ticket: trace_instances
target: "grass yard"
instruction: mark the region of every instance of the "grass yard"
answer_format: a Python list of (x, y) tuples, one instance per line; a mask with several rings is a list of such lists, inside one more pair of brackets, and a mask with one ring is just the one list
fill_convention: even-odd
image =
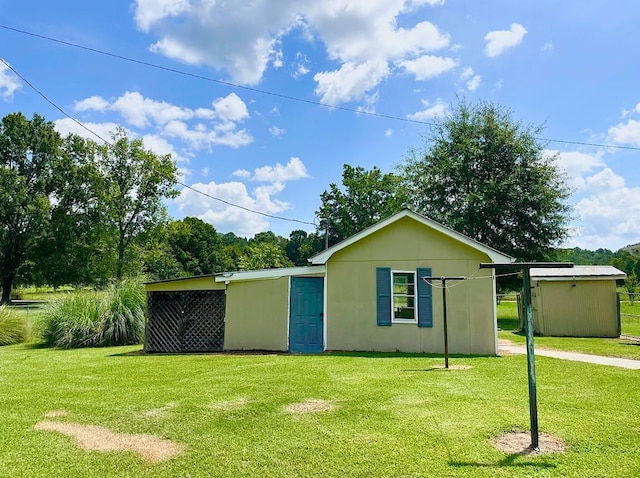
[[(492, 440), (502, 432), (529, 428), (525, 356), (452, 358), (451, 365), (470, 365), (470, 370), (441, 370), (442, 358), (393, 354), (330, 354), (315, 356), (273, 355), (129, 355), (140, 347), (123, 347), (68, 350), (42, 349), (19, 345), (0, 348), (0, 477), (122, 477), (236, 477), (426, 477), (591, 476), (624, 477), (640, 475), (640, 400), (639, 371), (537, 358), (540, 429), (565, 441), (566, 453), (531, 456), (510, 455), (493, 449)], [(34, 428), (42, 420), (70, 425), (98, 425), (119, 433), (156, 435), (182, 446), (185, 452), (167, 462), (151, 463), (131, 452), (85, 451), (70, 437), (54, 431), (41, 431)]]
[[(584, 338), (536, 336), (534, 342), (537, 347), (543, 347), (561, 350), (616, 357), (620, 357), (640, 360), (640, 343), (618, 338)], [(517, 332), (519, 326), (516, 303), (503, 301), (498, 306), (498, 314), (499, 338), (510, 340), (516, 343), (525, 343), (526, 339), (523, 333)], [(621, 320), (622, 334), (640, 336), (640, 317), (634, 317), (622, 315)], [(633, 307), (628, 304), (622, 303), (621, 308), (622, 313), (636, 313), (640, 316), (640, 304), (636, 303)]]

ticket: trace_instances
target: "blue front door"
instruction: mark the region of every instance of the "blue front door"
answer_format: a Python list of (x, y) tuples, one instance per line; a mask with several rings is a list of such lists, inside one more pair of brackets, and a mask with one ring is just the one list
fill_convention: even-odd
[(290, 305), (289, 342), (289, 351), (296, 353), (319, 353), (324, 350), (323, 335), (323, 278), (291, 277)]

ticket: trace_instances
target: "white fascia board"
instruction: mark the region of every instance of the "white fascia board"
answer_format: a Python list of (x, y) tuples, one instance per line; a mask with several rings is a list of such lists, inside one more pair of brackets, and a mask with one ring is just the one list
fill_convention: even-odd
[(447, 227), (412, 211), (406, 209), (394, 215), (389, 217), (337, 244), (308, 260), (313, 264), (325, 264), (333, 254), (372, 234), (404, 217), (409, 217), (439, 232), (472, 248), (487, 254), (493, 263), (511, 263), (515, 262), (515, 258), (511, 257)]
[(603, 280), (612, 279), (610, 280), (626, 279), (626, 273), (612, 266), (600, 265), (592, 266), (576, 265), (572, 268), (532, 268), (530, 271), (531, 278), (538, 281), (579, 280)]
[(226, 272), (216, 275), (216, 282), (223, 282), (227, 283), (237, 281), (276, 279), (286, 277), (308, 275), (324, 275), (325, 271), (325, 265), (319, 266), (308, 266), (287, 268), (271, 269), (247, 271)]

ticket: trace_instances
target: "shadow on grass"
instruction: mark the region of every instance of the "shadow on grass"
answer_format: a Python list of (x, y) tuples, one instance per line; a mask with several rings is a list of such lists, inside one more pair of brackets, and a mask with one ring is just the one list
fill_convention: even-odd
[(40, 349), (53, 348), (43, 342), (28, 342), (30, 343), (25, 343), (23, 344), (25, 349), (33, 350), (38, 349)]
[(458, 461), (449, 461), (449, 466), (460, 468), (468, 467), (472, 468), (476, 467), (483, 468), (523, 467), (524, 468), (528, 467), (549, 469), (556, 468), (556, 464), (547, 460), (535, 461), (528, 460), (519, 461), (518, 458), (523, 458), (523, 454), (516, 453), (507, 455), (504, 459), (493, 462), (482, 463), (469, 461), (470, 462)]
[(463, 367), (456, 366), (456, 364), (450, 364), (449, 368), (444, 368), (444, 366), (439, 366), (431, 367), (423, 369), (402, 369), (401, 372), (453, 372), (466, 371), (471, 369), (473, 367), (466, 365)]
[(501, 330), (508, 331), (518, 331), (520, 327), (519, 320), (516, 316), (516, 318), (500, 318), (497, 320), (498, 326)]
[[(436, 358), (444, 360), (444, 354), (420, 353), (384, 352), (347, 352), (331, 351), (315, 354), (304, 354), (279, 351), (252, 350), (248, 351), (199, 352), (147, 352), (142, 349), (133, 351), (109, 354), (108, 357), (126, 357), (145, 356), (149, 357), (158, 356), (240, 356), (263, 355), (279, 355), (293, 357), (315, 357), (319, 358), (338, 357), (371, 358), (379, 359), (390, 358), (426, 358), (431, 359)], [(494, 355), (474, 355), (450, 354), (449, 359), (500, 358)], [(414, 371), (425, 371), (423, 369)]]

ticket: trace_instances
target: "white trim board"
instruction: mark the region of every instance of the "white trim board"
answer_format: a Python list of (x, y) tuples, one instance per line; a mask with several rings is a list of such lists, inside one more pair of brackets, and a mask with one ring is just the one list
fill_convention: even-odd
[(278, 279), (284, 277), (311, 275), (324, 276), (326, 267), (323, 265), (318, 266), (309, 266), (286, 268), (231, 272), (227, 272), (219, 274), (215, 277), (216, 282), (223, 282), (227, 283), (237, 281), (259, 280), (266, 279)]

